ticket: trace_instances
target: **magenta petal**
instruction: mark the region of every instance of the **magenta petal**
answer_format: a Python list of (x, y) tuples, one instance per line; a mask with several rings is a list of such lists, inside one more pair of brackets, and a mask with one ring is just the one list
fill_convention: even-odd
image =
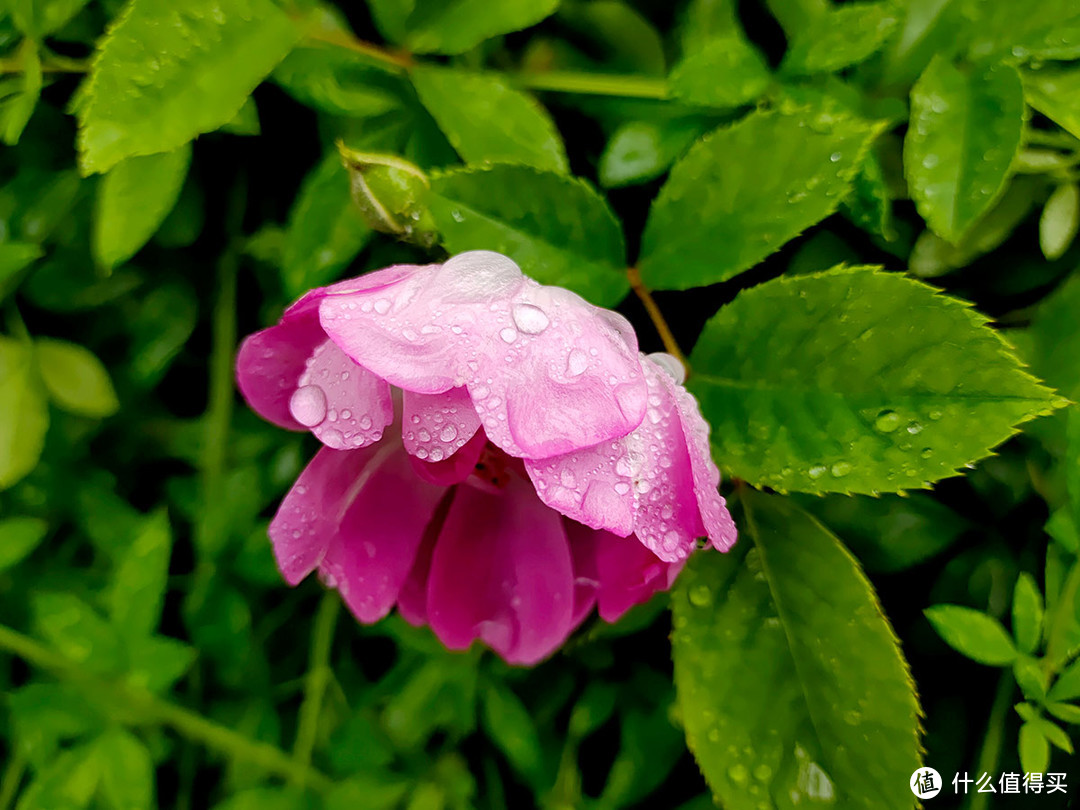
[(478, 371), (467, 387), (489, 439), (511, 456), (535, 459), (546, 458), (626, 435), (640, 424), (646, 409), (646, 387), (632, 330), (618, 314), (597, 309), (572, 292), (527, 280), (505, 310), (502, 306), (492, 312), (491, 338), (480, 347)]
[(238, 387), (248, 404), (265, 419), (280, 427), (293, 430), (306, 430), (291, 414), (289, 404), (300, 377), (305, 371), (307, 360), (316, 346), (327, 338), (315, 316), (292, 318), (248, 336), (240, 346), (236, 363)]
[(719, 494), (720, 472), (712, 458), (708, 439), (710, 427), (701, 414), (697, 403), (693, 396), (679, 385), (674, 387), (675, 402), (689, 453), (695, 495), (706, 534), (713, 546), (720, 551), (728, 551), (737, 540), (737, 531), (733, 520), (727, 508), (725, 499)]
[(480, 421), (465, 388), (454, 388), (439, 394), (422, 394), (406, 391), (403, 396), (403, 437), (406, 450), (417, 458), (433, 462), (440, 462), (451, 457), (475, 435), (480, 426)]
[(279, 568), (289, 585), (296, 585), (319, 564), (337, 533), (342, 514), (349, 504), (353, 486), (376, 455), (376, 448), (353, 451), (337, 451), (323, 447), (308, 464), (282, 502), (268, 529)]
[(389, 384), (356, 364), (330, 340), (325, 340), (313, 352), (290, 400), (290, 411), (295, 421), (307, 427), (326, 445), (335, 449), (355, 449), (372, 444), (381, 438), (385, 427), (393, 420), (393, 406)]
[(350, 609), (360, 621), (370, 623), (383, 618), (397, 601), (401, 588), (413, 566), (424, 532), (446, 490), (421, 480), (413, 473), (408, 456), (400, 446), (388, 443), (380, 446), (360, 477), (355, 480), (350, 489), (351, 500), (341, 517), (337, 535), (319, 569), (327, 586), (336, 587)]
[(427, 615), (433, 631), (450, 649), (466, 649), (478, 638), (512, 664), (532, 665), (546, 657), (564, 641), (572, 629), (574, 592), (571, 556), (560, 516), (540, 503), (528, 482), (514, 475), (505, 488), (494, 495), (469, 486), (459, 487), (434, 550), (428, 587)]
[(410, 454), (410, 460), (414, 470), (422, 479), (441, 486), (451, 486), (462, 482), (473, 473), (486, 445), (486, 437), (482, 431), (478, 431), (464, 446), (449, 458), (438, 462), (424, 461)]

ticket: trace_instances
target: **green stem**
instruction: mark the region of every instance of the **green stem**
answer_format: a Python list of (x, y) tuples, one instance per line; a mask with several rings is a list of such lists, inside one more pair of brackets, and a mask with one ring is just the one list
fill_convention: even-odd
[[(1011, 670), (1005, 669), (1000, 677), (977, 766), (977, 774), (985, 774), (995, 775), (1003, 746), (1006, 719), (1011, 703), (1015, 683)], [(967, 810), (986, 810), (989, 793), (972, 793)]]
[(529, 72), (507, 74), (507, 78), (519, 87), (530, 90), (654, 100), (666, 99), (670, 93), (665, 79), (641, 76), (601, 74), (583, 72), (557, 71)]
[(306, 769), (310, 763), (317, 737), (318, 726), (326, 689), (332, 675), (330, 660), (334, 632), (341, 605), (340, 598), (336, 592), (327, 591), (323, 597), (316, 615), (303, 701), (299, 713), (298, 728), (293, 750), (293, 758), (297, 765)]
[(14, 751), (0, 782), (0, 810), (8, 810), (16, 795), (26, 769), (27, 759), (22, 750), (15, 748), (14, 741), (8, 740)]
[(299, 764), (283, 751), (271, 745), (250, 739), (225, 726), (220, 725), (190, 710), (157, 697), (149, 692), (120, 682), (98, 681), (86, 676), (78, 664), (51, 650), (40, 643), (4, 625), (0, 625), (0, 648), (15, 654), (37, 667), (45, 669), (106, 692), (136, 718), (135, 724), (167, 725), (185, 737), (232, 759), (246, 761), (273, 773), (325, 793), (334, 785), (327, 776), (307, 766)]

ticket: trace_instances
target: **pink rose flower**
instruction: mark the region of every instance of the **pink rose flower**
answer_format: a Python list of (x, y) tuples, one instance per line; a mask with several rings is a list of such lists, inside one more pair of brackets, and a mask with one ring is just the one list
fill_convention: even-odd
[(438, 265), (396, 266), (309, 292), (286, 311), (279, 324), (247, 337), (238, 355), (238, 385), (252, 408), (279, 427), (311, 431), (324, 445), (289, 491), (269, 529), (279, 567), (291, 585), (317, 570), (362, 622), (376, 622), (395, 606), (410, 623), (427, 623), (449, 649), (466, 649), (478, 638), (512, 664), (534, 664), (554, 651), (595, 606), (607, 622), (670, 585), (701, 536), (723, 551), (735, 542), (736, 530), (717, 489), (720, 475), (709, 454), (708, 427), (682, 381), (682, 366), (670, 355), (640, 355), (632, 326), (620, 315), (591, 305), (565, 289), (539, 285), (501, 254), (476, 250)]

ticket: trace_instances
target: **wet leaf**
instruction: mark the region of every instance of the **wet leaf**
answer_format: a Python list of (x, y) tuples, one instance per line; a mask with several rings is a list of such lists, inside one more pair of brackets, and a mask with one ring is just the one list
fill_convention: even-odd
[(672, 69), (669, 81), (673, 95), (690, 103), (706, 106), (731, 107), (752, 102), (768, 88), (772, 80), (768, 67), (761, 54), (740, 35), (733, 34), (726, 37), (713, 40), (690, 53)]
[(739, 499), (745, 504), (744, 537), (729, 555), (703, 553), (692, 556), (673, 593), (673, 653), (677, 693), (689, 745), (713, 792), (729, 810), (756, 810), (763, 802), (784, 809), (818, 803), (840, 807), (913, 808), (913, 796), (894, 787), (905, 783), (919, 763), (918, 706), (913, 684), (897, 642), (872, 589), (853, 558), (823, 526), (785, 500), (746, 489)]
[(815, 18), (810, 24), (799, 29), (781, 66), (782, 71), (795, 75), (800, 75), (836, 71), (866, 60), (883, 46), (899, 21), (896, 6), (891, 2), (865, 2), (847, 4), (829, 10)]

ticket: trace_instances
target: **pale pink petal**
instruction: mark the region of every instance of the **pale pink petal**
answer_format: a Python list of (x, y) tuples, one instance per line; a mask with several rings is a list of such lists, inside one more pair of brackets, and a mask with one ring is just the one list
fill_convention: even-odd
[(522, 276), (514, 262), (497, 254), (477, 250), (454, 257), (441, 266), (422, 269), (400, 283), (375, 290), (325, 297), (320, 307), (320, 319), (328, 334), (358, 363), (405, 390), (431, 394), (466, 385), (491, 441), (513, 456), (534, 458), (547, 457), (624, 435), (639, 424), (645, 411), (646, 392), (633, 330), (620, 315), (596, 308), (568, 290), (540, 285)]
[(403, 395), (403, 435), (405, 448), (411, 454), (422, 460), (440, 462), (451, 457), (467, 443), (478, 432), (480, 421), (465, 388), (454, 388), (439, 394), (423, 394), (406, 391)]
[(640, 541), (661, 559), (672, 563), (684, 559), (694, 550), (696, 538), (707, 534), (700, 510), (695, 477), (683, 427), (683, 417), (677, 406), (679, 388), (660, 366), (643, 357), (642, 364), (648, 388), (646, 416), (639, 427), (623, 439), (543, 461), (526, 460), (525, 465), (543, 501), (566, 516), (595, 529), (604, 529), (624, 537), (633, 532)]
[(401, 588), (414, 564), (423, 534), (446, 490), (421, 480), (413, 473), (409, 458), (399, 444), (388, 442), (378, 446), (372, 459), (350, 484), (347, 507), (340, 516), (337, 533), (320, 565), (320, 574), (327, 585), (337, 589), (354, 615), (362, 622), (371, 623), (383, 618), (397, 601)]
[(438, 462), (424, 461), (412, 455), (409, 455), (414, 471), (423, 479), (440, 486), (451, 486), (462, 482), (472, 474), (485, 449), (486, 437), (482, 431), (478, 431), (463, 447), (448, 458)]
[(290, 413), (298, 423), (308, 428), (326, 445), (335, 449), (354, 449), (366, 446), (380, 440), (385, 428), (393, 419), (393, 404), (389, 385), (371, 372), (356, 364), (328, 338), (308, 358), (305, 370), (297, 382), (298, 386), (290, 398)]
[(676, 407), (680, 418), (689, 453), (694, 486), (694, 491), (707, 537), (715, 548), (721, 551), (728, 551), (736, 543), (737, 531), (734, 522), (726, 506), (726, 500), (719, 494), (720, 472), (712, 458), (708, 439), (710, 427), (701, 414), (698, 404), (692, 395), (677, 384), (674, 389)]
[(466, 485), (458, 488), (433, 553), (428, 588), (427, 615), (433, 631), (450, 649), (466, 649), (478, 638), (512, 664), (531, 665), (546, 657), (564, 641), (572, 629), (574, 592), (571, 556), (560, 516), (540, 503), (528, 482), (515, 475), (497, 495)]
[(467, 386), (489, 439), (512, 456), (535, 459), (546, 458), (626, 435), (640, 424), (646, 409), (646, 387), (632, 330), (619, 315), (596, 308), (572, 292), (526, 280), (508, 306), (492, 312), (491, 336), (477, 354), (478, 370)]
[(506, 309), (509, 296), (525, 281), (515, 263), (498, 254), (477, 251), (420, 269), (400, 283), (377, 289), (327, 297), (320, 306), (320, 319), (328, 334), (355, 360), (403, 390), (433, 394), (463, 385), (474, 375), (479, 344), (488, 342), (493, 310)]
[(238, 386), (246, 401), (260, 416), (277, 426), (292, 430), (307, 429), (294, 419), (289, 408), (290, 399), (296, 389), (298, 380), (305, 370), (307, 360), (316, 346), (327, 338), (314, 315), (294, 318), (250, 335), (242, 343), (238, 352), (236, 364)]
[(279, 568), (289, 585), (295, 585), (316, 568), (336, 535), (343, 514), (351, 502), (352, 487), (377, 454), (376, 447), (353, 451), (337, 451), (323, 447), (308, 464), (282, 502), (269, 527), (269, 533)]

